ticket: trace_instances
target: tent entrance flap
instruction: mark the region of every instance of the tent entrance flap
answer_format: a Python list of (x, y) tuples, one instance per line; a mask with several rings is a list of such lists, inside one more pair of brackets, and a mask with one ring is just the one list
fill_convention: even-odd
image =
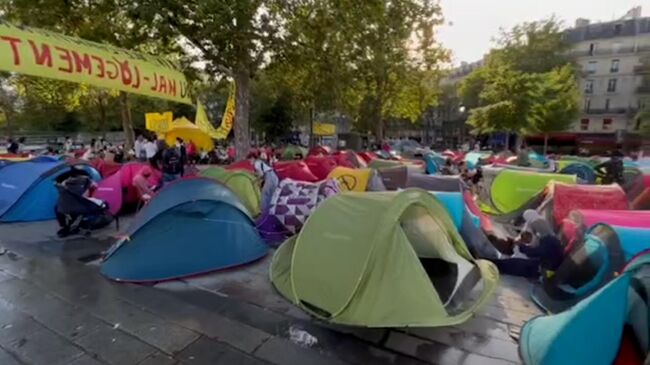
[[(413, 204), (404, 210), (400, 218), (400, 227), (414, 250), (431, 282), (448, 312), (455, 312), (456, 303), (467, 303), (469, 291), (474, 288), (462, 285), (469, 277), (475, 277), (477, 270), (475, 266), (456, 252), (445, 229), (437, 220), (432, 217), (427, 209), (418, 204)], [(476, 279), (471, 282), (476, 283)]]

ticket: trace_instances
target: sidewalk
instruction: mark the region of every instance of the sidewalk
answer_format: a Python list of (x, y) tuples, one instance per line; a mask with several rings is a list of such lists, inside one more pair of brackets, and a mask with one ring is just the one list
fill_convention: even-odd
[(273, 290), (267, 276), (270, 257), (246, 267), (187, 280), (162, 283), (152, 287), (113, 283), (100, 276), (96, 262), (85, 263), (112, 242), (110, 230), (91, 238), (75, 238), (63, 241), (53, 238), (52, 222), (1, 226), (2, 246), (9, 250), (0, 256), (0, 364), (147, 364), (315, 364), (519, 364), (516, 343), (511, 337), (528, 318), (539, 312), (526, 298), (530, 284), (517, 278), (505, 278), (494, 300), (475, 318), (461, 326), (438, 329), (419, 329), (399, 330), (346, 328), (315, 321), (287, 302)]

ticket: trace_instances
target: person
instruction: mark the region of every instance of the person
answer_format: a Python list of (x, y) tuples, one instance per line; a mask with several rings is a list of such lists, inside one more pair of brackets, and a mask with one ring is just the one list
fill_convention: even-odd
[(519, 166), (526, 167), (530, 166), (529, 151), (528, 147), (524, 145), (520, 149), (517, 156), (517, 165)]
[(200, 159), (199, 156), (196, 144), (191, 140), (190, 140), (187, 146), (187, 153), (188, 163), (193, 164), (194, 164)]
[(96, 153), (94, 145), (95, 144), (91, 142), (91, 143), (88, 148), (83, 154), (81, 158), (84, 160), (90, 161), (96, 157)]
[[(108, 208), (106, 202), (90, 196), (97, 186), (87, 175), (76, 170), (72, 170), (67, 178), (62, 182), (62, 186), (71, 193), (82, 197), (91, 202), (103, 208)], [(68, 235), (77, 233), (80, 230), (78, 226), (72, 231), (72, 225), (75, 219), (71, 221), (67, 219), (65, 215), (61, 214), (56, 210), (56, 218), (59, 224), (60, 228), (57, 234), (60, 237), (64, 237)]]
[(184, 168), (188, 161), (188, 159), (187, 150), (183, 139), (177, 136), (176, 141), (176, 147), (179, 151), (180, 155), (181, 176), (184, 176), (185, 168)]
[(236, 152), (235, 147), (231, 144), (230, 143), (227, 149), (227, 153), (228, 163), (231, 163), (235, 161), (236, 156)]
[(7, 148), (7, 152), (10, 154), (18, 154), (19, 149), (19, 145), (18, 144), (15, 140), (11, 139), (8, 139)]
[(144, 162), (147, 160), (146, 155), (145, 146), (145, 142), (144, 138), (141, 134), (139, 135), (138, 135), (134, 143), (134, 152), (136, 157), (140, 162)]
[(465, 140), (467, 141), (464, 141), (461, 147), (461, 151), (466, 153), (469, 152), (470, 148), (470, 145), (469, 140)]
[(123, 163), (124, 161), (124, 144), (119, 144), (115, 150), (114, 161), (116, 163)]
[(556, 270), (562, 262), (564, 257), (564, 250), (560, 241), (555, 235), (550, 223), (540, 215), (536, 210), (529, 209), (524, 212), (523, 216), (525, 223), (521, 233), (514, 243), (514, 257), (521, 257), (531, 259), (532, 264), (537, 266), (542, 274), (548, 275)]
[(65, 139), (63, 149), (65, 154), (69, 154), (71, 153), (73, 148), (73, 144), (72, 139), (68, 136), (66, 136)]
[(616, 183), (622, 186), (624, 183), (624, 166), (622, 158), (623, 156), (620, 151), (616, 150), (610, 154), (610, 159), (600, 164), (595, 167), (596, 172), (604, 176), (602, 179), (603, 184), (609, 184)]
[(163, 184), (173, 181), (181, 177), (182, 167), (182, 161), (180, 151), (178, 147), (174, 146), (169, 147), (164, 149), (162, 153), (162, 160)]
[(156, 144), (151, 137), (148, 137), (147, 140), (144, 145), (145, 157), (145, 159), (151, 162), (158, 151), (158, 148)]
[(261, 211), (266, 212), (270, 206), (273, 194), (279, 183), (279, 179), (275, 171), (268, 165), (264, 161), (260, 159), (258, 154), (254, 153), (250, 153), (248, 157), (252, 163), (255, 170), (255, 174), (260, 180), (262, 186), (261, 197)]
[(441, 169), (441, 171), (440, 169), (442, 175), (454, 175), (454, 166), (453, 166), (451, 158), (447, 158), (445, 161), (445, 163)]
[(152, 168), (148, 166), (145, 166), (136, 174), (132, 181), (132, 185), (136, 190), (141, 200), (146, 204), (150, 201), (154, 194), (154, 186), (151, 182), (150, 179), (153, 173)]

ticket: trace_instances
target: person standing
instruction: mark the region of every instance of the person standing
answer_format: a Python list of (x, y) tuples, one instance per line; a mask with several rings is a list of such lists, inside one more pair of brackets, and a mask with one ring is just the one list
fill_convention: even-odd
[(270, 206), (273, 194), (279, 183), (279, 179), (275, 171), (261, 159), (259, 157), (256, 153), (252, 153), (248, 156), (255, 170), (255, 175), (260, 179), (261, 185), (261, 211), (266, 212)]
[(176, 147), (178, 150), (180, 154), (181, 164), (181, 176), (185, 175), (184, 174), (184, 167), (187, 163), (188, 159), (187, 152), (183, 139), (177, 136), (176, 141)]
[(144, 147), (145, 155), (145, 159), (149, 161), (153, 166), (156, 166), (156, 161), (154, 161), (154, 157), (155, 157), (158, 150), (158, 148), (156, 144), (151, 137), (149, 137), (143, 147)]
[(171, 146), (164, 149), (162, 153), (162, 160), (163, 184), (176, 180), (180, 178), (182, 174), (182, 161), (181, 157), (180, 150), (177, 146)]
[(71, 153), (73, 148), (73, 144), (72, 139), (68, 136), (66, 136), (65, 139), (63, 149), (65, 154), (69, 154)]
[(18, 143), (14, 140), (12, 139), (8, 139), (7, 144), (7, 152), (10, 154), (18, 154), (19, 147)]
[(624, 177), (624, 165), (622, 159), (623, 155), (620, 151), (616, 150), (610, 154), (610, 159), (596, 166), (595, 169), (599, 174), (603, 175), (602, 180), (603, 184), (609, 184), (616, 183), (622, 186), (625, 184)]
[(143, 137), (142, 135), (138, 135), (134, 144), (134, 152), (137, 159), (142, 162), (146, 161), (146, 152), (144, 147), (146, 142)]

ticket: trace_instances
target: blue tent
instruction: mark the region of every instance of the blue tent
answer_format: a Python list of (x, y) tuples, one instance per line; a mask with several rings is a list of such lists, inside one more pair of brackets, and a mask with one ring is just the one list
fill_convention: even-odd
[(182, 180), (166, 186), (154, 199), (141, 210), (127, 231), (127, 236), (115, 244), (109, 251), (102, 264), (101, 271), (104, 275), (113, 280), (133, 282), (154, 282), (195, 275), (248, 263), (267, 255), (268, 248), (259, 235), (247, 210), (234, 193), (222, 184), (210, 179), (197, 178), (188, 180)]
[[(39, 159), (20, 162), (9, 163), (0, 169), (0, 222), (21, 222), (46, 220), (55, 218), (54, 209), (59, 196), (54, 184), (55, 181), (63, 174), (69, 171), (71, 166), (63, 162), (46, 159)], [(95, 180), (99, 180), (99, 173), (89, 165), (79, 165), (75, 166), (87, 172), (89, 176)]]
[(573, 162), (565, 167), (559, 171), (561, 174), (576, 175), (583, 183), (590, 184), (595, 184), (597, 176), (595, 171), (592, 166), (586, 163), (580, 162)]
[(438, 173), (440, 169), (445, 163), (445, 158), (442, 156), (434, 152), (429, 152), (423, 156), (425, 163), (426, 174), (433, 174)]
[(526, 323), (522, 329), (519, 344), (519, 351), (524, 364), (529, 365), (557, 365), (572, 364), (611, 365), (620, 355), (625, 331), (627, 336), (635, 345), (638, 363), (642, 363), (648, 354), (649, 312), (647, 293), (650, 289), (650, 277), (647, 272), (650, 267), (650, 252), (645, 252), (640, 254), (626, 266), (622, 274), (605, 286), (584, 300), (565, 312), (554, 315), (537, 317)]
[(612, 280), (631, 258), (646, 250), (650, 249), (650, 229), (620, 227), (598, 224), (590, 229), (585, 236), (583, 242), (579, 245), (568, 255), (552, 277), (544, 279), (542, 284), (534, 287), (532, 293), (532, 299), (541, 307), (551, 313), (558, 313), (570, 307)]

